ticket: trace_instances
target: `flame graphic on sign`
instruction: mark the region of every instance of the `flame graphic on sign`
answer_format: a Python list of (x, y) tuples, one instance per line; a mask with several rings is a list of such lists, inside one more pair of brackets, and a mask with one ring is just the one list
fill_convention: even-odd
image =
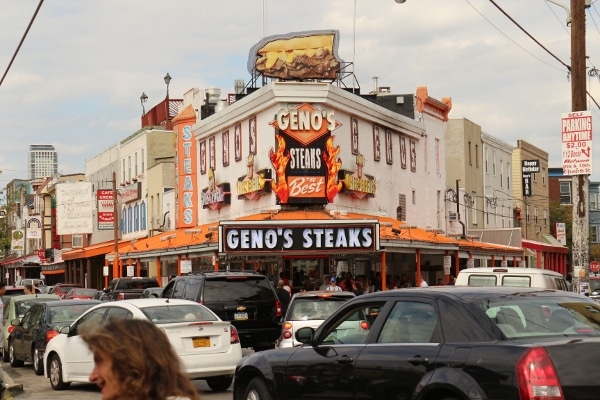
[(326, 193), (328, 202), (333, 202), (334, 198), (342, 190), (342, 181), (339, 181), (338, 174), (342, 165), (342, 161), (338, 156), (340, 152), (340, 147), (333, 144), (335, 136), (331, 135), (327, 140), (325, 146), (325, 150), (323, 153), (323, 158), (327, 168), (327, 186)]
[(280, 135), (275, 135), (277, 142), (277, 150), (274, 152), (272, 147), (269, 151), (269, 158), (276, 172), (276, 180), (271, 180), (271, 186), (281, 203), (287, 203), (289, 195), (289, 190), (285, 171), (290, 158), (289, 152), (286, 151), (286, 143), (284, 138)]

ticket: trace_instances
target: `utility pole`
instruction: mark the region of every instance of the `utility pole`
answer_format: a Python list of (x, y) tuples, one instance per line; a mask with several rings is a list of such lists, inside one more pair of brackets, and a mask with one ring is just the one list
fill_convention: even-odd
[[(581, 292), (581, 282), (587, 282), (589, 278), (589, 245), (588, 176), (581, 174), (572, 176), (572, 196), (573, 206), (572, 237), (572, 263), (573, 271), (580, 271), (579, 276), (574, 272), (573, 281), (574, 291)], [(570, 0), (571, 26), (571, 76), (572, 112), (586, 111), (586, 64), (585, 27), (585, 0)]]
[(113, 264), (113, 279), (121, 276), (120, 272), (119, 259), (118, 244), (119, 240), (118, 231), (118, 196), (116, 184), (116, 173), (117, 172), (113, 171), (112, 180), (113, 202), (114, 221), (113, 224), (114, 255)]

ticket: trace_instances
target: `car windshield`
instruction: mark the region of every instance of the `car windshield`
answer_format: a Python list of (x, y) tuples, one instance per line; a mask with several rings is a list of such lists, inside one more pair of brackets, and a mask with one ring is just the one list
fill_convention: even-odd
[(509, 298), (493, 299), (482, 301), (481, 306), (492, 321), (504, 334), (508, 338), (523, 338), (560, 335), (565, 336), (579, 335), (600, 336), (600, 304), (593, 301), (579, 301), (571, 297), (563, 297), (559, 296), (551, 297), (526, 297), (517, 296)]
[(142, 312), (153, 322), (158, 325), (162, 324), (197, 321), (217, 321), (218, 319), (205, 307), (198, 304), (188, 304), (186, 305), (166, 305), (146, 307), (142, 308)]
[(76, 319), (87, 310), (92, 307), (96, 305), (94, 302), (90, 304), (78, 304), (74, 305), (54, 306), (50, 306), (50, 323), (55, 324), (68, 324), (72, 322)]
[(309, 297), (305, 298), (299, 297), (294, 300), (290, 305), (290, 309), (288, 313), (289, 317), (288, 320), (324, 320), (335, 311), (343, 305), (348, 298), (342, 298), (330, 297), (326, 298), (316, 297)]

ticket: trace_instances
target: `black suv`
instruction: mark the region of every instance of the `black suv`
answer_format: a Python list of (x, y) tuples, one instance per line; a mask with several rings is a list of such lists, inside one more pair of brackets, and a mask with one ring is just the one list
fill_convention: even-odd
[(242, 347), (252, 347), (255, 351), (273, 348), (276, 340), (279, 336), (281, 327), (274, 319), (281, 316), (281, 305), (272, 284), (264, 275), (250, 271), (233, 272), (229, 271), (208, 271), (176, 277), (166, 285), (161, 295), (162, 298), (175, 298), (191, 300), (201, 303), (213, 311), (224, 321), (230, 321), (237, 329)]

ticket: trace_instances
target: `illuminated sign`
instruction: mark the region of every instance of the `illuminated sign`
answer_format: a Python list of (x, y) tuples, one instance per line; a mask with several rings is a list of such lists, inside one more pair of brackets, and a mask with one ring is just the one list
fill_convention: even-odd
[(230, 223), (222, 222), (220, 226), (219, 243), (219, 251), (228, 253), (237, 252), (279, 252), (296, 250), (301, 251), (372, 251), (379, 250), (378, 222), (374, 220), (365, 222), (329, 221), (278, 221), (275, 225), (271, 221), (262, 223), (255, 222), (241, 223), (237, 221)]
[(335, 137), (330, 132), (342, 125), (336, 121), (333, 110), (324, 110), (318, 109), (308, 103), (304, 103), (294, 108), (288, 109), (281, 109), (270, 124), (278, 130), (276, 137), (276, 149), (271, 148), (269, 152), (270, 159), (275, 171), (275, 180), (271, 182), (271, 186), (277, 197), (280, 204), (325, 204), (332, 201), (342, 188), (342, 184), (339, 180), (338, 173), (342, 163), (339, 157), (340, 148), (333, 143)]
[(229, 183), (217, 184), (216, 185), (214, 171), (211, 167), (208, 172), (209, 180), (209, 185), (207, 188), (203, 189), (200, 195), (201, 199), (201, 204), (203, 208), (208, 208), (212, 210), (219, 210), (225, 205), (230, 204), (230, 198), (231, 196)]
[(258, 171), (254, 171), (254, 158), (251, 154), (248, 158), (248, 170), (247, 174), (239, 178), (236, 185), (236, 190), (238, 199), (256, 200), (263, 195), (271, 192), (271, 169), (266, 169)]
[(352, 196), (355, 198), (360, 199), (367, 197), (374, 197), (376, 192), (376, 180), (371, 176), (363, 173), (364, 157), (363, 155), (359, 153), (356, 158), (357, 171), (352, 171), (340, 170), (340, 178), (343, 183), (343, 192)]

